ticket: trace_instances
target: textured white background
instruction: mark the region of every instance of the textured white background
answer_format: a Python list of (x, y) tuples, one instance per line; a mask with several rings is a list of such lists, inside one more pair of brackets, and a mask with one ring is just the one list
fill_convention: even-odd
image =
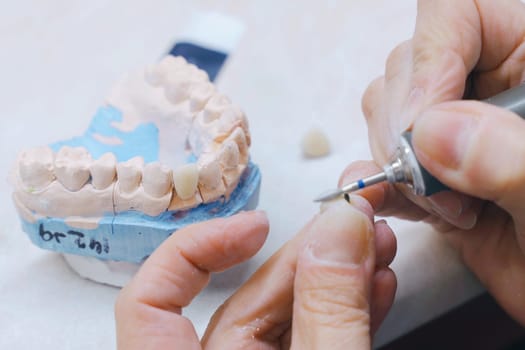
[[(360, 107), (360, 98), (369, 81), (382, 73), (387, 54), (397, 43), (411, 36), (415, 20), (416, 0), (367, 0), (286, 2), (280, 1), (194, 1), (24, 0), (4, 3), (0, 15), (0, 99), (2, 107), (0, 122), (0, 176), (5, 180), (18, 150), (81, 134), (111, 85), (123, 71), (153, 62), (173, 43), (193, 14), (212, 10), (236, 16), (245, 24), (245, 31), (240, 43), (219, 77), (218, 86), (248, 113), (253, 137), (252, 157), (264, 174), (259, 208), (267, 211), (271, 221), (271, 233), (265, 247), (252, 261), (233, 270), (214, 276), (210, 285), (184, 313), (195, 322), (197, 332), (202, 332), (211, 313), (250, 273), (299, 229), (318, 208), (310, 200), (320, 191), (333, 187), (346, 164), (353, 160), (370, 158), (365, 126)], [(65, 263), (59, 255), (35, 248), (21, 230), (11, 201), (9, 184), (2, 179), (0, 189), (0, 349), (114, 349), (113, 302), (119, 290), (80, 279)], [(376, 338), (376, 346), (401, 334), (470, 298), (481, 290), (476, 280), (457, 262), (457, 258), (437, 235), (426, 226), (390, 220), (398, 235), (398, 255), (393, 266), (398, 275), (399, 287), (394, 308)], [(326, 159), (306, 161), (301, 158), (299, 144), (302, 132), (314, 122), (324, 126), (333, 144), (333, 154)]]

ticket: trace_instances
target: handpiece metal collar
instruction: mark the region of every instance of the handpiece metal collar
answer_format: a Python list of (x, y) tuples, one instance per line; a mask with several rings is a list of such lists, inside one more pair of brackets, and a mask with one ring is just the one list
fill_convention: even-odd
[(409, 141), (410, 136), (404, 134), (401, 138), (399, 147), (398, 147), (394, 156), (389, 163), (383, 169), (387, 176), (388, 181), (392, 183), (401, 183), (406, 185), (417, 195), (423, 195), (425, 192), (425, 186), (418, 162), (412, 149), (410, 139)]

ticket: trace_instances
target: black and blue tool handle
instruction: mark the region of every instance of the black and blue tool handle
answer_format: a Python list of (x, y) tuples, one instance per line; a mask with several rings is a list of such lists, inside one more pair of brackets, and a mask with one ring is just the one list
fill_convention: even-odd
[[(498, 107), (500, 107), (515, 113), (525, 120), (525, 84), (523, 84), (502, 92), (494, 96), (484, 100), (483, 101)], [(425, 190), (424, 195), (428, 196), (441, 191), (450, 190), (447, 186), (442, 183), (432, 175), (418, 162), (420, 169)], [(412, 149), (411, 136), (411, 131), (407, 131), (402, 134)]]

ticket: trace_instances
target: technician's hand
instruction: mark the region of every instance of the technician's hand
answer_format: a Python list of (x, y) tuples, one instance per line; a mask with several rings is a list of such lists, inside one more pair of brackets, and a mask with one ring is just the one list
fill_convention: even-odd
[(396, 284), (395, 276), (388, 267), (395, 253), (395, 238), (385, 222), (371, 223), (372, 207), (361, 198), (355, 196), (353, 207), (344, 202), (334, 203), (311, 221), (294, 239), (289, 242), (267, 262), (217, 311), (200, 344), (190, 321), (181, 315), (181, 311), (204, 286), (210, 271), (221, 270), (245, 259), (258, 249), (266, 236), (268, 227), (265, 217), (259, 213), (241, 214), (228, 219), (215, 220), (183, 229), (168, 239), (146, 262), (132, 282), (121, 291), (116, 307), (117, 333), (119, 349), (202, 349), (287, 349), (291, 347), (295, 349), (324, 348), (336, 349), (359, 348), (370, 348), (370, 332), (377, 328), (392, 303)]
[(331, 349), (371, 349), (371, 337), (386, 315), (392, 304), (396, 287), (396, 276), (388, 267), (395, 255), (396, 245), (395, 237), (387, 224), (383, 221), (372, 224), (372, 206), (359, 196), (352, 196), (350, 205), (343, 200), (331, 203), (308, 223), (297, 235), (267, 261), (215, 314), (202, 341), (205, 349)]
[(190, 320), (182, 316), (182, 308), (190, 304), (192, 300), (208, 283), (211, 272), (221, 271), (248, 259), (260, 249), (267, 236), (269, 227), (266, 215), (262, 212), (247, 212), (223, 219), (216, 219), (188, 226), (178, 231), (161, 244), (145, 262), (129, 284), (120, 291), (115, 307), (115, 313), (118, 350), (145, 349), (201, 349), (198, 337)]
[[(468, 195), (448, 192), (435, 195), (428, 199), (402, 196), (393, 186), (380, 186), (363, 193), (381, 214), (400, 216), (416, 220), (428, 220), (446, 233), (459, 250), (463, 259), (505, 309), (519, 321), (525, 325), (525, 204), (525, 122), (512, 113), (480, 102), (460, 101), (463, 97), (483, 99), (516, 85), (525, 80), (525, 6), (519, 0), (463, 0), (419, 0), (416, 29), (413, 38), (396, 48), (388, 58), (385, 75), (371, 84), (363, 99), (363, 107), (369, 127), (369, 135), (375, 160), (382, 165), (393, 152), (401, 131), (413, 124), (413, 143), (416, 154), (423, 166), (448, 186)], [(356, 164), (352, 171), (345, 172), (343, 184), (355, 177)], [(362, 164), (356, 166), (366, 173), (371, 170)]]

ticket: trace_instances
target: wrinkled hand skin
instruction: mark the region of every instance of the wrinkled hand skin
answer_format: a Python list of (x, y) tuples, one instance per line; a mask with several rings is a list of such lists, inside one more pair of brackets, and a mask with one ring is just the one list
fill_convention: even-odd
[(214, 314), (203, 338), (199, 340), (190, 320), (182, 316), (182, 309), (205, 287), (211, 272), (221, 271), (252, 257), (262, 245), (269, 230), (267, 218), (262, 212), (250, 212), (189, 226), (166, 240), (143, 265), (135, 277), (120, 293), (115, 308), (118, 349), (314, 349), (371, 349), (371, 337), (382, 321), (392, 304), (396, 287), (396, 278), (389, 266), (396, 252), (396, 241), (392, 231), (384, 220), (373, 223), (373, 209), (367, 201), (357, 196), (351, 196), (352, 205), (340, 200), (329, 204), (299, 232), (254, 273)]
[[(385, 164), (395, 149), (400, 133), (407, 128), (412, 128), (414, 150), (421, 164), (446, 185), (456, 190), (440, 193), (427, 198), (418, 197), (390, 185), (380, 185), (361, 193), (381, 215), (391, 215), (416, 220), (428, 221), (445, 234), (458, 250), (464, 261), (509, 314), (525, 326), (525, 190), (525, 122), (512, 113), (478, 101), (465, 101), (464, 98), (482, 100), (521, 83), (525, 78), (525, 5), (517, 0), (462, 0), (419, 0), (415, 32), (412, 38), (396, 47), (387, 59), (384, 75), (371, 83), (364, 95), (362, 103), (368, 126), (372, 153), (377, 164)], [(347, 183), (361, 175), (366, 175), (378, 170), (373, 164), (359, 163), (350, 166), (342, 175), (341, 183)]]
[[(215, 314), (203, 339), (204, 349), (221, 349), (224, 344), (232, 344), (232, 349), (369, 349), (371, 345), (371, 336), (379, 326), (392, 304), (396, 287), (396, 277), (388, 266), (394, 258), (396, 247), (395, 237), (387, 224), (382, 221), (372, 224), (373, 211), (368, 202), (357, 196), (351, 196), (351, 205), (342, 200), (337, 201), (312, 219), (292, 240), (288, 242), (261, 267)], [(361, 246), (363, 256), (359, 263), (341, 262), (340, 257), (347, 258), (356, 254), (355, 246)], [(317, 250), (324, 250), (333, 253), (328, 257), (319, 255)], [(363, 236), (367, 237), (366, 244), (361, 245)]]

